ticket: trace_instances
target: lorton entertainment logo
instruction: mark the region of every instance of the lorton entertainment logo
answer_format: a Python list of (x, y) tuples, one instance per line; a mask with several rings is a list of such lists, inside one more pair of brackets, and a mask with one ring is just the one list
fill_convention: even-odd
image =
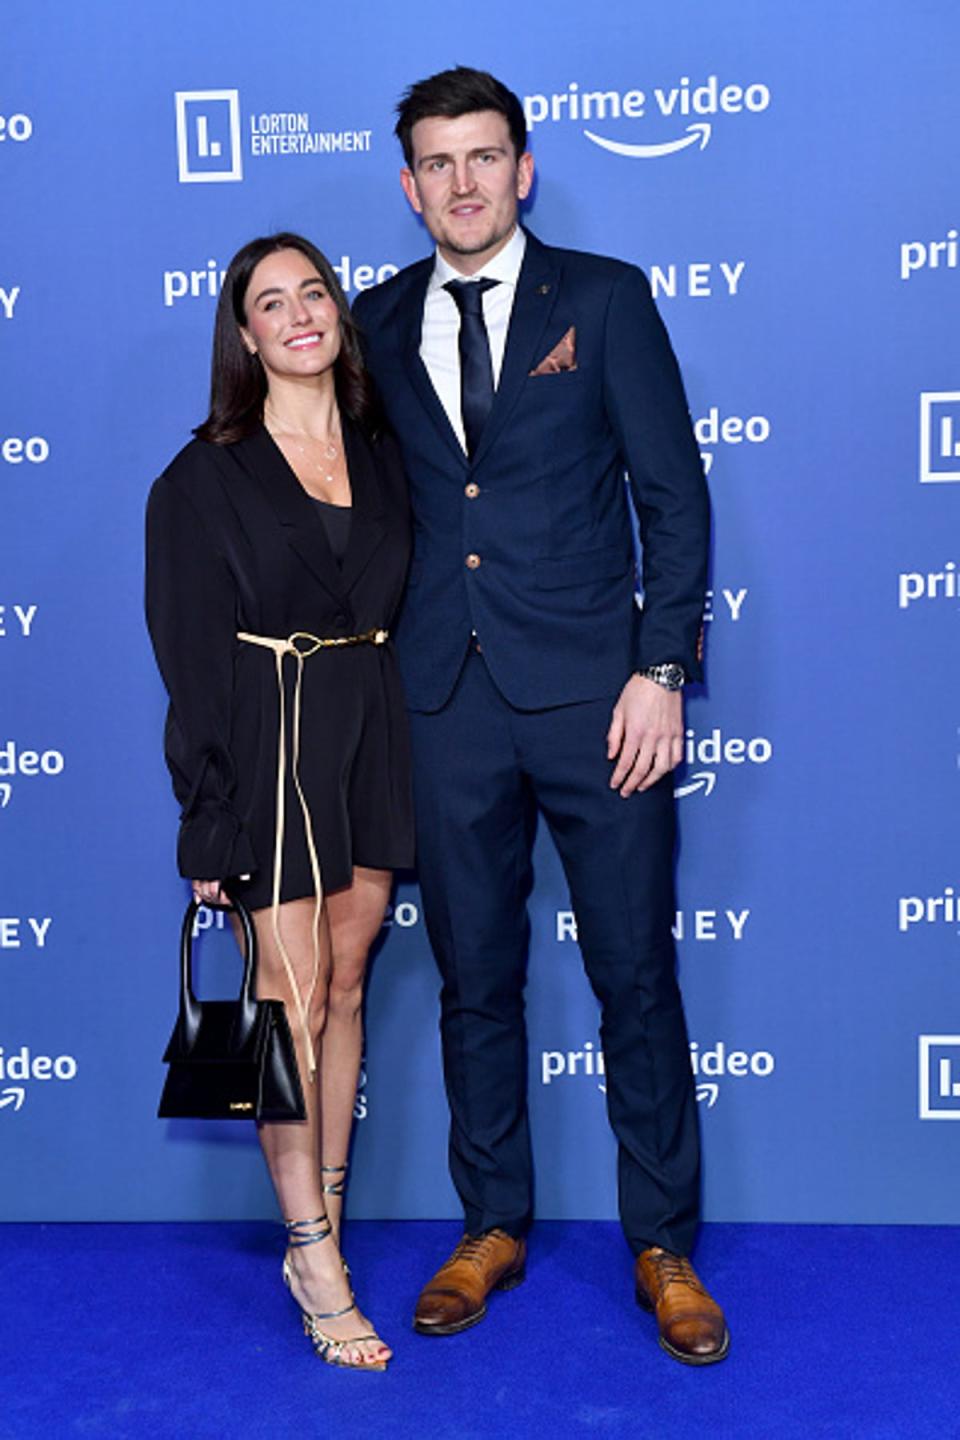
[(22, 1108), (28, 1093), (27, 1088), (30, 1082), (69, 1082), (76, 1078), (79, 1064), (74, 1056), (63, 1054), (55, 1057), (39, 1054), (33, 1054), (26, 1044), (17, 1049), (10, 1049), (0, 1046), (0, 1110), (15, 1113)]
[[(548, 123), (574, 123), (581, 127), (581, 133), (594, 144), (617, 156), (639, 159), (661, 159), (692, 147), (704, 150), (712, 137), (715, 117), (754, 115), (765, 112), (772, 102), (769, 86), (758, 82), (738, 83), (722, 82), (718, 75), (712, 74), (699, 81), (685, 75), (671, 83), (649, 89), (605, 90), (584, 88), (579, 81), (571, 81), (563, 91), (525, 95), (523, 105), (529, 129)], [(682, 122), (696, 116), (690, 124)]]
[(947, 392), (922, 392), (920, 398), (920, 483), (941, 483), (960, 482), (960, 391)]
[(242, 136), (247, 138), (246, 152), (250, 157), (309, 156), (349, 152), (370, 152), (371, 130), (321, 130), (316, 128), (308, 111), (263, 111), (248, 116), (245, 125), (241, 113), (239, 90), (176, 91), (175, 104), (179, 183), (208, 183), (241, 181), (243, 177), (244, 146)]
[(919, 1040), (919, 1117), (925, 1120), (948, 1119), (960, 1119), (960, 1035), (920, 1035)]
[(699, 792), (708, 797), (716, 785), (719, 768), (724, 765), (739, 767), (745, 765), (765, 766), (773, 757), (773, 742), (766, 737), (758, 736), (747, 739), (735, 736), (725, 737), (720, 727), (714, 727), (709, 734), (701, 737), (691, 728), (686, 729), (684, 757), (688, 772), (686, 778), (673, 792), (679, 799)]
[(240, 138), (239, 94), (237, 90), (208, 90), (175, 93), (178, 166), (180, 183), (238, 181), (242, 179), (242, 160)]
[[(704, 1050), (697, 1041), (690, 1041), (690, 1060), (696, 1083), (696, 1099), (708, 1108), (713, 1108), (719, 1099), (721, 1083), (726, 1079), (764, 1079), (773, 1074), (776, 1064), (774, 1054), (766, 1050), (748, 1051), (730, 1049), (722, 1039)], [(541, 1085), (550, 1086), (559, 1081), (575, 1079), (586, 1080), (600, 1092), (606, 1094), (606, 1070), (603, 1050), (588, 1040), (580, 1051), (545, 1050), (541, 1052)]]

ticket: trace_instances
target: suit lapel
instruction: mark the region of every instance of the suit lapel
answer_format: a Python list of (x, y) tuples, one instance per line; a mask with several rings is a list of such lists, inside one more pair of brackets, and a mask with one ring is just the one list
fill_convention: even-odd
[(432, 259), (421, 263), (423, 267), (413, 278), (405, 299), (398, 308), (397, 316), (401, 340), (401, 350), (405, 371), (424, 409), (445, 443), (464, 469), (467, 464), (466, 456), (435, 389), (420, 354), (424, 306), (428, 286), (433, 273), (434, 263)]
[(387, 529), (384, 518), (382, 486), (375, 458), (366, 437), (344, 417), (342, 423), (346, 458), (351, 485), (353, 507), (349, 540), (339, 573), (344, 592), (349, 592), (363, 573), (385, 536)]
[[(528, 232), (526, 249), (518, 281), (500, 376), (491, 411), (474, 459), (475, 464), (480, 463), (515, 405), (529, 372), (538, 361), (540, 343), (553, 311), (559, 288), (560, 271), (547, 248)], [(433, 271), (433, 260), (426, 260), (418, 268), (396, 312), (402, 358), (406, 374), (422, 405), (461, 469), (467, 468), (469, 462), (434, 388), (420, 354), (424, 305), (427, 290)]]
[(253, 471), (266, 498), (284, 531), (286, 540), (312, 574), (334, 598), (341, 602), (360, 578), (386, 534), (382, 488), (376, 463), (368, 441), (346, 417), (342, 417), (344, 445), (352, 496), (350, 535), (342, 565), (338, 565), (329, 545), (324, 524), (315, 504), (288, 464), (279, 448), (263, 427), (242, 444), (247, 451)]
[(552, 314), (559, 288), (559, 269), (544, 246), (527, 231), (527, 245), (517, 285), (500, 376), (492, 407), (474, 458), (475, 465), (481, 463), (518, 399), (529, 372), (537, 363), (542, 336)]
[(266, 499), (283, 529), (287, 542), (321, 585), (338, 601), (342, 599), (344, 592), (343, 576), (330, 548), (325, 529), (315, 504), (302, 485), (267, 430), (261, 426), (253, 435), (240, 443), (249, 458), (251, 469)]

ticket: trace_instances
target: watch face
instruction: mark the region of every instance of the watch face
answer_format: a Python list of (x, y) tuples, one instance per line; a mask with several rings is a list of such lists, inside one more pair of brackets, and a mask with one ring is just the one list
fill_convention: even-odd
[(647, 677), (669, 690), (673, 691), (681, 689), (685, 682), (685, 672), (680, 664), (673, 662), (668, 662), (649, 667), (643, 672)]

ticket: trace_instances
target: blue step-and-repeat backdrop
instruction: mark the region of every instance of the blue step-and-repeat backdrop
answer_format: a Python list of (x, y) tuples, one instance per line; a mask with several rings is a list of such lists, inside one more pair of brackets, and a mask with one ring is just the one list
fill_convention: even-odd
[[(176, 1009), (176, 939), (186, 888), (174, 872), (175, 809), (160, 751), (164, 701), (141, 617), (143, 508), (149, 484), (204, 414), (214, 301), (225, 262), (248, 237), (282, 227), (304, 232), (334, 259), (350, 296), (424, 253), (429, 240), (401, 197), (391, 107), (408, 82), (461, 61), (493, 69), (525, 99), (539, 176), (526, 221), (547, 242), (619, 255), (644, 267), (680, 358), (714, 502), (715, 542), (707, 628), (708, 684), (689, 698), (686, 766), (677, 778), (682, 835), (676, 929), (706, 1153), (705, 1215), (716, 1220), (956, 1222), (960, 1094), (960, 878), (956, 841), (960, 754), (957, 624), (960, 605), (960, 166), (958, 144), (960, 18), (954, 0), (814, 0), (785, 7), (754, 0), (554, 0), (519, 11), (510, 0), (468, 5), (167, 0), (162, 6), (13, 0), (0, 19), (0, 974), (0, 1215), (10, 1219), (234, 1218), (277, 1214), (251, 1126), (159, 1123), (160, 1057)], [(400, 885), (374, 966), (350, 1201), (355, 1216), (453, 1216), (437, 1029), (437, 985), (413, 882)], [(581, 970), (567, 891), (548, 840), (538, 840), (530, 988), (530, 1081), (543, 1217), (614, 1215), (614, 1146), (607, 1129), (596, 1008)], [(224, 993), (235, 970), (217, 919), (203, 915), (205, 984)]]

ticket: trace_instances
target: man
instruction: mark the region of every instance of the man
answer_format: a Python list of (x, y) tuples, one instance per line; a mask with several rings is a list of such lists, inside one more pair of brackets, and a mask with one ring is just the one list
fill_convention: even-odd
[[(636, 1299), (657, 1314), (661, 1343), (677, 1360), (700, 1365), (724, 1358), (730, 1345), (722, 1313), (699, 1282), (688, 1260), (699, 1207), (699, 1154), (695, 1097), (672, 941), (674, 806), (670, 773), (683, 756), (682, 683), (698, 677), (708, 535), (708, 501), (677, 365), (640, 270), (614, 260), (546, 247), (518, 226), (518, 206), (530, 192), (534, 172), (518, 97), (487, 73), (459, 67), (414, 84), (398, 106), (403, 191), (436, 242), (436, 254), (359, 297), (355, 307), (372, 370), (404, 453), (415, 520), (415, 552), (398, 640), (411, 712), (420, 876), (427, 927), (443, 980), (441, 1031), (451, 1122), (449, 1163), (467, 1217), (465, 1238), (419, 1297), (414, 1327), (423, 1334), (452, 1335), (483, 1319), (489, 1294), (522, 1281), (532, 1204), (524, 1001), (532, 829), (538, 807), (550, 828), (568, 880), (586, 970), (601, 1006), (609, 1117), (619, 1143), (619, 1204), (624, 1231), (635, 1256)], [(642, 541), (643, 611), (634, 602), (635, 559), (623, 468), (627, 468)]]

